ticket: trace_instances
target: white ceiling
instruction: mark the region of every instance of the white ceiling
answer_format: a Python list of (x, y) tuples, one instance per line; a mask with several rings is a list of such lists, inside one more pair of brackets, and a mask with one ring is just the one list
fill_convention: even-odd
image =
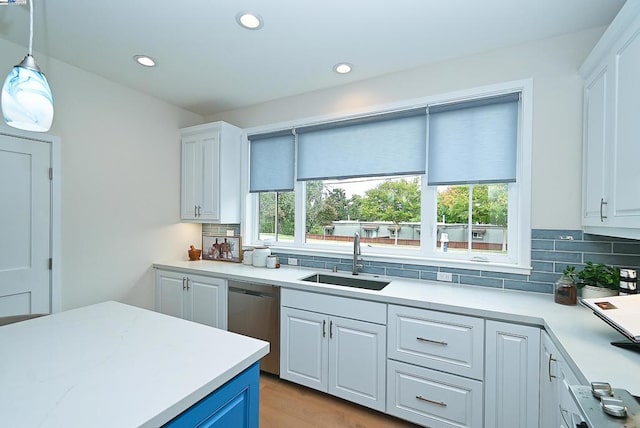
[[(228, 110), (408, 69), (443, 60), (610, 24), (625, 0), (261, 0), (119, 0), (34, 0), (35, 25), (34, 54), (42, 53), (152, 95), (204, 116)], [(27, 47), (28, 31), (28, 8), (24, 6), (0, 6), (0, 37)], [(264, 17), (264, 27), (257, 31), (246, 30), (236, 24), (235, 17), (239, 11), (252, 11)], [(134, 63), (132, 56), (141, 52), (157, 59), (158, 67), (149, 70)], [(338, 75), (332, 71), (333, 65), (342, 61), (353, 63), (354, 69), (350, 75)]]

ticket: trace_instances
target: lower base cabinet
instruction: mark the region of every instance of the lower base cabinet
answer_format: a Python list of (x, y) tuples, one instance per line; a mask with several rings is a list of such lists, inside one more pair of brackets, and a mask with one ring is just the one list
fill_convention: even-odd
[(485, 362), (485, 427), (500, 428), (538, 428), (539, 414), (540, 335), (540, 329), (535, 327), (488, 320), (485, 327), (486, 339)]
[[(349, 299), (284, 289), (282, 293), (281, 324), (281, 348), (280, 377), (305, 386), (310, 387), (379, 411), (385, 411), (386, 325), (337, 316), (332, 314), (345, 312), (366, 319), (373, 313), (372, 319), (386, 320), (386, 305), (359, 301), (352, 304)], [(287, 307), (286, 304), (295, 304), (296, 300), (303, 308)], [(321, 312), (309, 311), (308, 305)]]
[(175, 428), (190, 427), (225, 428), (258, 428), (259, 424), (259, 364), (257, 363), (252, 366), (163, 426), (166, 427)]
[(162, 269), (156, 269), (155, 302), (155, 310), (161, 313), (227, 330), (227, 305), (228, 293), (226, 280), (199, 275), (187, 274), (182, 272)]
[(445, 373), (388, 359), (387, 374), (388, 393), (387, 400), (387, 413), (418, 424), (434, 428), (443, 428), (482, 427), (483, 413), (483, 382)]

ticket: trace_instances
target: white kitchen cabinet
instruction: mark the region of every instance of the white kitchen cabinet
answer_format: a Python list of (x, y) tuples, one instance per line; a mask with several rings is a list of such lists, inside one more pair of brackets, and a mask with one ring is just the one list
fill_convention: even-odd
[(540, 329), (535, 327), (487, 320), (485, 325), (486, 337), (485, 366), (485, 426), (497, 428), (537, 428), (539, 417), (539, 384), (540, 362)]
[(574, 414), (581, 414), (569, 391), (569, 385), (580, 385), (579, 381), (547, 333), (542, 330), (541, 335), (540, 387), (540, 427), (575, 428), (572, 424), (572, 418)]
[(241, 129), (223, 122), (210, 123), (181, 129), (182, 143), (181, 220), (186, 221), (208, 223), (240, 223), (240, 177)]
[(155, 306), (156, 311), (169, 315), (227, 330), (227, 284), (226, 280), (160, 269), (156, 269)]
[(387, 413), (423, 425), (436, 428), (467, 427), (483, 427), (484, 333), (485, 319), (389, 304), (388, 309), (387, 386)]
[(637, 173), (637, 164), (640, 157), (640, 145), (636, 143), (640, 130), (640, 123), (637, 119), (637, 101), (640, 96), (640, 4), (636, 2), (628, 2), (621, 10), (580, 69), (585, 85), (584, 89), (583, 136), (583, 229), (589, 233), (640, 239), (640, 200), (637, 196), (640, 185), (640, 177)]
[(388, 312), (388, 358), (468, 377), (483, 380), (484, 358), (483, 352), (484, 342), (484, 319), (402, 306), (389, 305)]
[(281, 378), (332, 394), (338, 397), (381, 411), (385, 411), (385, 365), (386, 327), (384, 323), (386, 317), (384, 304), (283, 289), (281, 296), (282, 300), (281, 317), (281, 363), (280, 374)]
[(560, 389), (560, 377), (559, 372), (561, 361), (559, 352), (546, 332), (541, 331), (541, 344), (540, 348), (541, 352), (540, 365), (540, 427), (546, 427), (553, 428), (560, 427), (560, 401), (559, 397)]
[(482, 427), (483, 403), (483, 383), (479, 381), (397, 361), (388, 360), (388, 372), (387, 413), (415, 423), (433, 428), (445, 428)]

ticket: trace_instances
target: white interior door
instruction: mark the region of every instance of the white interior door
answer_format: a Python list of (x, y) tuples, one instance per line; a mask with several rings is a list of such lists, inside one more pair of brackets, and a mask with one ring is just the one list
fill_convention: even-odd
[(46, 142), (8, 136), (0, 134), (0, 316), (36, 313), (51, 313), (51, 272), (49, 264), (51, 241), (51, 182), (49, 176), (49, 169), (51, 165), (51, 145)]

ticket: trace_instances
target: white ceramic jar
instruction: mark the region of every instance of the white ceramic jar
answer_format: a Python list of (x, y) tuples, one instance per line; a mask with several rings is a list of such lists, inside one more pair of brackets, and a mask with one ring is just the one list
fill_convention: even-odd
[(243, 253), (243, 264), (246, 265), (252, 265), (253, 263), (253, 250), (245, 250)]
[(269, 247), (258, 247), (253, 250), (253, 258), (252, 263), (254, 267), (266, 267), (267, 258), (271, 253)]

